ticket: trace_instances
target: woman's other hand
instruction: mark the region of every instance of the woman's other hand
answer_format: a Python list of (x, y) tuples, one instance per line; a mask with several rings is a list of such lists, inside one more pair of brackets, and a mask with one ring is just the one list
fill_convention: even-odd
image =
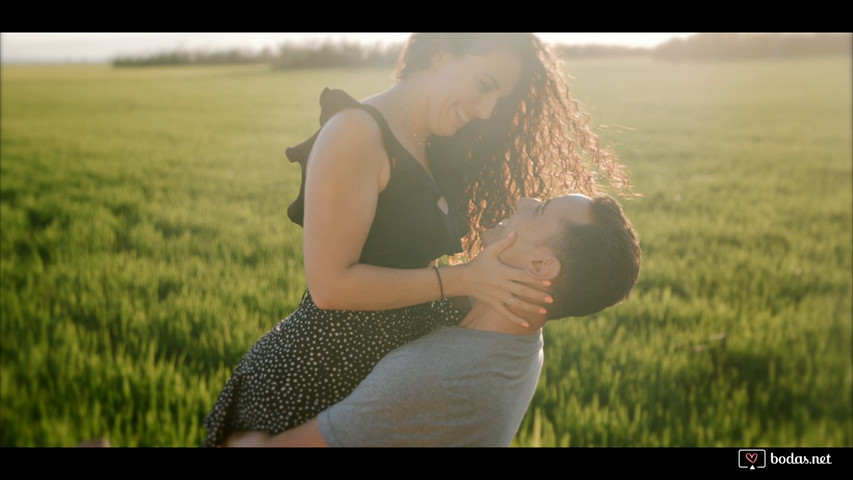
[(239, 431), (231, 434), (226, 440), (224, 446), (227, 447), (268, 447), (267, 443), (273, 436), (263, 431)]

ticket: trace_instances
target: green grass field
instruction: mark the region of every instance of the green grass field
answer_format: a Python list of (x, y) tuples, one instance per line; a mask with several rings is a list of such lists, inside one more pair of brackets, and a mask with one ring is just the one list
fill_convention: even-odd
[[(277, 321), (295, 309), (304, 287), (301, 230), (286, 219), (285, 209), (298, 190), (299, 169), (285, 160), (284, 149), (311, 135), (317, 126), (319, 92), (328, 84), (361, 98), (391, 85), (389, 70), (271, 72), (266, 66), (115, 69), (105, 66), (3, 66), (0, 108), (0, 446), (73, 445), (90, 437), (107, 436), (113, 445), (197, 445), (205, 435), (201, 421), (242, 354)], [(850, 57), (743, 62), (659, 63), (648, 60), (589, 60), (569, 63), (573, 88), (633, 176), (640, 197), (622, 202), (641, 237), (645, 260), (637, 288), (628, 302), (592, 317), (554, 322), (546, 328), (545, 368), (532, 404), (513, 444), (592, 446), (853, 446), (853, 155)]]

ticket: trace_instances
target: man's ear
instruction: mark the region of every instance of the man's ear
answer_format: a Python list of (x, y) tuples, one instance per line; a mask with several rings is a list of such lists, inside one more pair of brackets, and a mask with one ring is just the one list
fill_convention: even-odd
[(526, 271), (535, 277), (544, 280), (552, 280), (558, 276), (562, 267), (561, 263), (554, 255), (539, 255), (531, 258), (525, 266), (525, 271)]

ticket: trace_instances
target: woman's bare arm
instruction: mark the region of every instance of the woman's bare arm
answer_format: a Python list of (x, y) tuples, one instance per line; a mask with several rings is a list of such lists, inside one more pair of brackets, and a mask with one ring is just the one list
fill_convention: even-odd
[[(327, 122), (317, 139), (311, 154), (306, 175), (304, 233), (304, 251), (306, 279), (314, 302), (323, 309), (380, 310), (410, 306), (439, 298), (440, 292), (435, 273), (430, 269), (395, 269), (359, 264), (359, 258), (374, 219), (378, 196), (390, 179), (390, 168), (387, 154), (384, 149), (381, 130), (369, 114), (359, 109), (347, 109), (338, 113)], [(519, 283), (534, 280), (523, 271), (503, 265), (496, 256), (513, 242), (511, 238), (492, 246), (469, 264), (440, 268), (445, 296), (472, 296), (488, 303), (519, 323), (525, 321), (511, 313), (502, 302), (511, 295), (543, 300), (548, 294)], [(523, 311), (536, 312), (542, 307), (518, 300), (513, 306)]]
[(299, 426), (280, 433), (274, 436), (262, 431), (240, 431), (232, 433), (226, 440), (224, 446), (229, 447), (326, 447), (328, 446), (320, 431), (317, 418), (316, 417)]

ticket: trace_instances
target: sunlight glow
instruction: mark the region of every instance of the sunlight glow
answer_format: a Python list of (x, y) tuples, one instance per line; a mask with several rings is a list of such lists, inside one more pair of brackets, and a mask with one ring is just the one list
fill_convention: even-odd
[[(298, 43), (348, 40), (366, 44), (403, 42), (410, 36), (408, 32), (370, 32), (326, 33), (322, 32), (300, 33), (107, 33), (0, 33), (0, 57), (3, 63), (34, 62), (107, 62), (119, 55), (142, 55), (171, 50), (209, 50), (239, 48), (259, 51), (266, 47), (274, 50), (283, 43)], [(685, 33), (556, 33), (537, 33), (542, 40), (550, 43), (622, 45), (640, 47), (653, 47), (675, 36), (690, 35)]]

